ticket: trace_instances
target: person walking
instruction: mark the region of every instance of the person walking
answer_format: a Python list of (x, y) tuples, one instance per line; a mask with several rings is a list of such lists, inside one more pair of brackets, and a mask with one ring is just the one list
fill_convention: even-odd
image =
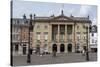
[(83, 48), (82, 53), (82, 55), (85, 56), (85, 50)]
[(54, 50), (53, 53), (53, 57), (56, 57), (56, 50)]

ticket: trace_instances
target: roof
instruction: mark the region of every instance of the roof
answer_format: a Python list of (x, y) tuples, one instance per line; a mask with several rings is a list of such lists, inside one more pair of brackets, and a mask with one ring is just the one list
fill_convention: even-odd
[[(48, 22), (46, 21), (83, 21), (90, 22), (91, 24), (91, 20), (89, 20), (89, 17), (77, 17), (70, 15), (72, 16), (68, 16), (70, 17), (64, 15), (63, 12), (62, 10), (62, 13), (58, 16), (53, 16), (55, 15), (47, 17), (43, 16), (38, 17), (40, 16), (36, 16), (33, 18), (33, 22), (35, 20), (36, 21), (40, 21), (40, 22), (44, 21)], [(12, 18), (15, 20), (23, 20), (23, 18)], [(27, 20), (29, 20), (28, 18)]]

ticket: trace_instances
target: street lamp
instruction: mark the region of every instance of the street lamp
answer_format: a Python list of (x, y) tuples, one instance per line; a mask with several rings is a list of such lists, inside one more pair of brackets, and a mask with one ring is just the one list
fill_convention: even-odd
[(13, 30), (12, 32), (13, 24), (12, 18), (13, 14), (12, 15), (13, 11), (13, 1), (11, 0), (10, 7), (11, 5), (11, 10), (10, 8), (11, 12), (11, 16), (10, 20), (11, 24), (10, 33), (11, 40), (10, 41), (10, 65), (13, 66), (13, 45), (12, 40), (13, 40), (12, 36)]
[(28, 40), (29, 40), (28, 43), (28, 50), (27, 59), (27, 63), (31, 63), (31, 59), (30, 48), (30, 32), (32, 21), (32, 14), (30, 14), (30, 20), (29, 24), (28, 28), (29, 26), (28, 37), (29, 37)]
[(86, 41), (87, 43), (86, 54), (86, 60), (89, 61), (89, 57), (88, 46), (88, 37), (89, 39), (88, 35), (89, 31), (88, 33), (89, 28), (90, 27), (86, 26), (87, 37)]

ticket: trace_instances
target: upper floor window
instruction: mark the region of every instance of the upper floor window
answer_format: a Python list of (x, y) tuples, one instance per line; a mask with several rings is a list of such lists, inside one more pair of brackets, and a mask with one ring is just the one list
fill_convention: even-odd
[(83, 26), (84, 30), (86, 28), (84, 24)]
[(86, 36), (83, 36), (84, 41), (86, 38)]
[(37, 34), (37, 39), (40, 40), (40, 32), (35, 33)]
[(19, 24), (19, 20), (17, 20), (17, 24)]
[(28, 21), (25, 21), (25, 24), (28, 24)]
[(44, 32), (44, 35), (47, 35), (48, 33), (49, 32)]
[(40, 34), (40, 32), (35, 33), (38, 34)]
[(44, 32), (44, 39), (47, 40), (48, 38), (48, 32)]
[(95, 40), (95, 43), (97, 43), (97, 40)]
[(78, 34), (80, 34), (80, 32), (75, 32)]
[(49, 26), (45, 25), (45, 29), (49, 28), (47, 27)]
[(77, 26), (77, 29), (79, 29), (79, 26)]
[(94, 36), (93, 32), (92, 35), (93, 36)]
[(83, 34), (86, 34), (86, 32), (83, 32)]
[(40, 25), (37, 25), (37, 28), (40, 28)]
[(80, 39), (80, 35), (78, 35), (77, 38), (78, 42)]
[(67, 25), (67, 34), (72, 34), (72, 25)]
[(92, 43), (94, 43), (94, 39), (92, 39)]

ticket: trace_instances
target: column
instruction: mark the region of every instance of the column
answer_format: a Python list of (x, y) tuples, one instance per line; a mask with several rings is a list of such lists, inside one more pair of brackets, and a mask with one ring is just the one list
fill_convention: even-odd
[(65, 25), (65, 45), (64, 43), (65, 47), (65, 53), (69, 52), (67, 50), (67, 25)]
[(57, 43), (57, 53), (60, 53), (60, 43)]
[(73, 28), (72, 35), (73, 38), (72, 39), (72, 52), (75, 52), (75, 31), (74, 27), (75, 28), (73, 23), (72, 28), (73, 26), (72, 30)]
[(64, 36), (65, 40), (63, 41), (67, 42), (67, 25), (65, 25), (65, 38)]
[(58, 25), (58, 36), (57, 37), (58, 41), (56, 42), (59, 42), (60, 37), (59, 39), (60, 33), (60, 25)]

